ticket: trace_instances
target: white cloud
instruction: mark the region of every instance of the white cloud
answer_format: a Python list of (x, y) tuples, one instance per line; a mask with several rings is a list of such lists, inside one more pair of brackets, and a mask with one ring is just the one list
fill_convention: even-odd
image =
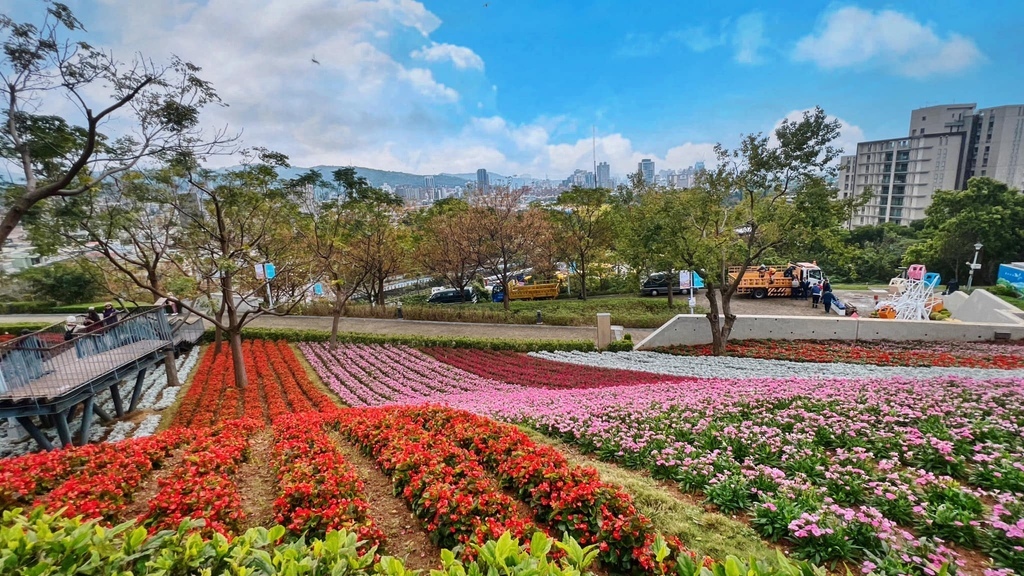
[(737, 62), (744, 64), (756, 64), (762, 62), (762, 57), (759, 52), (767, 44), (764, 34), (764, 19), (761, 13), (750, 13), (742, 16), (737, 20), (734, 34), (732, 38), (732, 43), (734, 50), (734, 57)]
[(812, 62), (825, 69), (850, 67), (880, 68), (897, 75), (918, 78), (960, 71), (982, 60), (984, 56), (972, 40), (951, 32), (943, 39), (930, 24), (924, 24), (903, 13), (892, 10), (871, 11), (856, 7), (845, 7), (823, 16), (818, 31), (799, 40), (793, 53), (794, 60)]
[(439, 62), (450, 61), (459, 70), (471, 69), (484, 70), (484, 63), (482, 58), (469, 48), (450, 44), (433, 42), (428, 46), (414, 51), (410, 54), (412, 58), (421, 59), (430, 62)]
[(454, 90), (442, 84), (435, 81), (430, 70), (422, 68), (399, 69), (399, 77), (408, 81), (420, 94), (441, 100), (453, 102), (458, 100), (458, 93)]

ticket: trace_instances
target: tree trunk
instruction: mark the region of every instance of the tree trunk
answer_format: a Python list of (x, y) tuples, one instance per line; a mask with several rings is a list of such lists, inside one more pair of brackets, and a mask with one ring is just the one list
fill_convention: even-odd
[(725, 345), (722, 336), (718, 302), (718, 295), (715, 291), (715, 286), (710, 280), (707, 284), (707, 296), (709, 301), (710, 309), (706, 316), (710, 324), (712, 335), (712, 353), (716, 356), (720, 356), (725, 354)]
[(215, 329), (215, 339), (213, 351), (215, 355), (220, 353), (222, 351), (223, 335), (223, 331), (218, 325)]
[(735, 293), (732, 289), (728, 289), (722, 292), (722, 309), (724, 316), (724, 322), (721, 331), (721, 354), (716, 355), (725, 355), (727, 344), (731, 331), (736, 319), (736, 315), (731, 312), (731, 300)]
[(506, 312), (510, 309), (510, 302), (509, 283), (507, 280), (503, 280), (502, 284), (503, 292), (503, 307)]
[(385, 279), (382, 278), (378, 281), (377, 286), (378, 291), (377, 295), (378, 303), (381, 307), (385, 306), (385, 298), (384, 289)]
[(345, 301), (342, 299), (340, 291), (335, 297), (334, 306), (331, 323), (331, 349), (338, 347), (338, 327), (341, 323), (341, 314), (345, 309)]
[(27, 211), (31, 208), (32, 204), (23, 196), (8, 206), (7, 211), (0, 223), (0, 252), (5, 242)]
[(240, 330), (237, 328), (229, 333), (229, 340), (233, 366), (235, 374), (235, 384), (240, 389), (244, 389), (247, 385), (247, 377), (242, 350), (242, 340)]
[(587, 282), (586, 284), (587, 276), (585, 259), (581, 258), (580, 261), (580, 270), (581, 286), (580, 293), (583, 301), (587, 300)]

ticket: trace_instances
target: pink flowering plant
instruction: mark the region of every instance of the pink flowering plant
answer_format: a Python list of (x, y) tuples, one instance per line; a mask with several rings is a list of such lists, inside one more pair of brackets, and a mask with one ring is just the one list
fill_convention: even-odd
[(984, 548), (999, 565), (1015, 570), (1017, 574), (1024, 573), (1024, 502), (1019, 495), (1009, 494), (1001, 494), (986, 522), (988, 527)]

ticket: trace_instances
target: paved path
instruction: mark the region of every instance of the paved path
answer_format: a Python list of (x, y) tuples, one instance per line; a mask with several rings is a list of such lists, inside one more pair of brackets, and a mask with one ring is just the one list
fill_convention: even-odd
[[(480, 338), (551, 339), (564, 340), (581, 339), (596, 340), (596, 327), (573, 327), (538, 325), (493, 324), (352, 318), (342, 318), (339, 330), (345, 332), (434, 336), (456, 336)], [(285, 328), (330, 331), (332, 321), (331, 317), (311, 316), (264, 316), (252, 322), (249, 326), (260, 327)], [(5, 315), (0, 317), (0, 324), (29, 322), (52, 323), (63, 321), (66, 315)], [(636, 343), (654, 331), (649, 329), (625, 329), (632, 335)]]

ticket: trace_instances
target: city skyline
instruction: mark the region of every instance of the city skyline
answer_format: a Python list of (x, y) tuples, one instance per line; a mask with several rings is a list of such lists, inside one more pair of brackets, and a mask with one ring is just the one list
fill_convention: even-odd
[[(281, 0), (262, 0), (256, 5), (230, 0), (195, 2), (172, 0), (153, 5), (122, 0), (78, 1), (71, 5), (88, 30), (88, 41), (125, 59), (138, 52), (161, 63), (174, 53), (197, 64), (228, 106), (209, 108), (202, 118), (204, 125), (243, 130), (245, 145), (267, 147), (287, 154), (295, 165), (343, 164), (422, 174), (473, 172), (481, 166), (504, 174), (570, 174), (577, 168), (593, 169), (591, 131), (596, 129), (597, 160), (609, 162), (613, 175), (621, 177), (645, 157), (661, 166), (684, 167), (713, 160), (713, 144), (735, 145), (741, 133), (769, 132), (782, 120), (818, 105), (844, 123), (840, 144), (849, 154), (859, 142), (885, 138), (902, 131), (905, 110), (941, 103), (974, 102), (987, 107), (1018, 101), (1024, 79), (1023, 40), (1014, 30), (1024, 6), (996, 0), (978, 12), (965, 0), (951, 0), (941, 11), (920, 0), (891, 5), (879, 2), (770, 4), (760, 3), (636, 6), (593, 2), (568, 5), (493, 2), (470, 7), (445, 2), (317, 0), (297, 5)], [(0, 9), (17, 21), (39, 21), (42, 3), (0, 0)], [(63, 113), (70, 103), (46, 101), (46, 112)], [(514, 34), (507, 21), (521, 25)]]

